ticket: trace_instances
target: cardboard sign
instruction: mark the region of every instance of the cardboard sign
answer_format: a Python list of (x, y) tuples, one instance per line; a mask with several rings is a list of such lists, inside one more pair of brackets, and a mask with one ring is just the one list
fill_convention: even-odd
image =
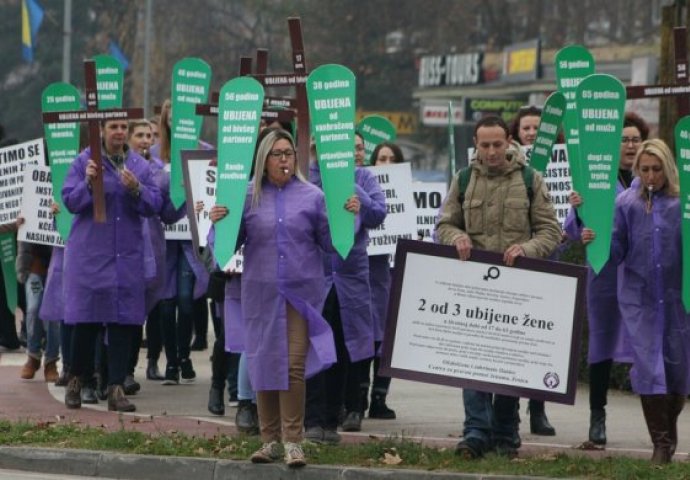
[(29, 164), (36, 164), (45, 165), (43, 143), (42, 139), (37, 139), (0, 149), (0, 225), (13, 224), (20, 214), (23, 189), (24, 172)]
[(626, 94), (624, 85), (616, 78), (610, 75), (594, 74), (582, 80), (577, 90), (576, 101), (578, 106), (580, 166), (583, 179), (581, 194), (583, 198), (583, 205), (590, 205), (588, 212), (593, 212), (584, 219), (585, 225), (596, 232), (596, 238), (586, 246), (588, 261), (597, 274), (609, 259), (616, 190), (625, 107)]
[(684, 116), (677, 124), (675, 128), (675, 137), (676, 159), (679, 173), (680, 189), (681, 218), (682, 252), (682, 300), (686, 312), (690, 312), (690, 116)]
[(394, 254), (397, 242), (400, 238), (416, 239), (415, 207), (410, 163), (402, 163), (382, 166), (369, 167), (377, 179), (386, 199), (387, 216), (385, 220), (379, 227), (369, 230), (369, 243), (367, 249), (368, 255)]
[(173, 68), (171, 100), (172, 115), (171, 130), (171, 155), (170, 162), (172, 166), (170, 188), (170, 194), (174, 207), (179, 208), (185, 199), (180, 151), (196, 149), (203, 120), (203, 117), (196, 114), (196, 104), (207, 103), (211, 78), (211, 68), (206, 62), (197, 58), (186, 58), (177, 62)]
[(220, 92), (218, 124), (218, 172), (216, 190), (217, 204), (228, 207), (228, 215), (216, 223), (216, 236), (219, 240), (215, 247), (216, 259), (220, 265), (225, 265), (233, 255), (243, 213), (247, 189), (258, 135), (264, 96), (264, 89), (258, 81), (249, 77), (239, 77), (225, 83)]
[[(73, 123), (44, 123), (44, 132), (47, 151), (51, 172), (53, 199), (59, 206), (61, 212), (56, 219), (57, 229), (63, 239), (68, 239), (73, 217), (64, 204), (61, 194), (63, 184), (72, 163), (79, 153), (80, 133), (79, 123)], [(80, 94), (77, 88), (70, 84), (60, 82), (51, 84), (42, 91), (42, 113), (80, 110)]]
[[(212, 224), (210, 220), (210, 210), (216, 202), (216, 184), (217, 168), (209, 164), (217, 157), (217, 150), (184, 150), (182, 154), (184, 180), (187, 202), (187, 221), (195, 253), (207, 245), (207, 238)], [(198, 214), (195, 207), (199, 201), (204, 205), (202, 209)]]
[(16, 245), (14, 232), (8, 232), (6, 233), (0, 233), (0, 263), (2, 271), (8, 308), (13, 314), (17, 307), (17, 281), (15, 265), (16, 251)]
[(401, 239), (396, 255), (381, 367), (382, 375), (423, 382), (467, 388), (488, 392), (572, 404), (575, 400), (582, 326), (584, 320), (586, 269), (575, 265), (520, 257), (513, 268), (504, 266), (503, 254), (473, 249), (471, 260), (459, 262), (455, 247)]
[(96, 55), (93, 59), (96, 65), (97, 96), (99, 109), (122, 108), (124, 73), (122, 66), (115, 58), (109, 55)]
[(365, 149), (365, 164), (369, 164), (374, 150), (378, 144), (385, 142), (394, 142), (397, 136), (396, 128), (390, 120), (380, 115), (371, 115), (362, 119), (357, 125), (357, 129), (363, 137)]
[(52, 183), (50, 167), (42, 165), (29, 165), (25, 171), (23, 196), (21, 214), (24, 220), (17, 233), (17, 240), (25, 242), (54, 246), (64, 247), (65, 243), (55, 227), (51, 206), (53, 202), (52, 193)]
[[(579, 151), (578, 122), (576, 95), (577, 88), (582, 79), (595, 72), (595, 62), (590, 52), (584, 47), (580, 45), (571, 45), (558, 51), (554, 59), (558, 91), (564, 95), (566, 102), (566, 109), (563, 121), (565, 137), (568, 150), (568, 156), (575, 191), (582, 192), (584, 179), (581, 166), (581, 159)], [(585, 221), (586, 207), (584, 204), (579, 210), (580, 217)]]
[(443, 182), (416, 182), (412, 184), (416, 211), (416, 222), (417, 240), (429, 242), (434, 242), (433, 235), (439, 212), (447, 193), (447, 184)]
[(355, 221), (354, 214), (344, 209), (345, 202), (354, 194), (355, 171), (354, 154), (355, 145), (354, 134), (355, 102), (355, 76), (350, 70), (340, 65), (322, 65), (312, 72), (307, 79), (307, 93), (311, 122), (326, 203), (330, 231), (334, 248), (342, 258), (346, 258), (354, 243), (354, 231)]
[(541, 115), (536, 137), (534, 143), (530, 160), (530, 165), (534, 168), (542, 173), (546, 172), (546, 166), (551, 161), (552, 148), (556, 141), (559, 129), (562, 123), (565, 110), (565, 98), (563, 94), (559, 92), (554, 92), (547, 98)]

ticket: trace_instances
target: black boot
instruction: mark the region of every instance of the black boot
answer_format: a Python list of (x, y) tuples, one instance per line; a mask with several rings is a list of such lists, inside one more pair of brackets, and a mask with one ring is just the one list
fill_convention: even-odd
[(209, 392), (208, 407), (209, 412), (215, 415), (224, 415), (225, 411), (225, 408), (223, 396), (223, 388), (217, 388), (212, 385)]
[(590, 415), (589, 440), (596, 445), (606, 445), (607, 441), (605, 419), (606, 421), (606, 413), (604, 408), (599, 409), (592, 409)]
[(69, 381), (66, 387), (65, 394), (65, 406), (69, 409), (76, 409), (81, 407), (81, 382), (79, 378), (73, 375)]
[(556, 434), (555, 428), (550, 424), (545, 413), (544, 402), (542, 401), (529, 400), (530, 426), (530, 430), (532, 434), (544, 436), (555, 436)]
[(157, 361), (153, 359), (148, 359), (148, 362), (146, 372), (146, 376), (147, 380), (161, 381), (165, 379), (159, 370)]
[(369, 390), (368, 386), (366, 387), (361, 387), (360, 390), (360, 401), (361, 409), (360, 413), (363, 418), (366, 412), (369, 407), (368, 396), (368, 390)]
[(679, 416), (685, 405), (685, 396), (681, 395), (670, 395), (669, 403), (670, 411), (670, 434), (672, 443), (671, 448), (671, 456), (673, 456), (676, 450), (678, 438), (677, 431), (677, 421)]
[(389, 408), (386, 404), (386, 394), (372, 392), (371, 403), (369, 409), (369, 418), (378, 419), (395, 419), (396, 415), (395, 411)]
[(671, 395), (659, 394), (657, 395), (642, 395), (640, 396), (646, 424), (654, 447), (651, 459), (652, 463), (659, 464), (666, 464), (671, 462), (672, 455), (671, 451), (673, 442), (672, 439), (672, 430), (670, 420), (670, 410), (669, 408)]

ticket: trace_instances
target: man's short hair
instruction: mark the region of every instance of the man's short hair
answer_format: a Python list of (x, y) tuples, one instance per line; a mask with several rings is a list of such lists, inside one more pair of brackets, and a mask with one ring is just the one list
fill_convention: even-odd
[(497, 126), (502, 128), (505, 132), (506, 136), (506, 139), (510, 137), (510, 131), (508, 126), (506, 122), (500, 117), (496, 115), (489, 115), (480, 119), (475, 126), (474, 135), (475, 139), (479, 128), (484, 127), (493, 127)]

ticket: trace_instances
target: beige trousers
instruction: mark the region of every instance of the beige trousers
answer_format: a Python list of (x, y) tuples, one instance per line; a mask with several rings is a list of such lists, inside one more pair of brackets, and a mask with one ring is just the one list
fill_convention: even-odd
[(288, 368), (288, 390), (262, 391), (257, 392), (257, 407), (259, 419), (261, 438), (263, 442), (281, 441), (281, 430), (283, 442), (300, 442), (303, 437), (302, 433), (305, 408), (305, 364), (309, 343), (307, 321), (287, 302)]

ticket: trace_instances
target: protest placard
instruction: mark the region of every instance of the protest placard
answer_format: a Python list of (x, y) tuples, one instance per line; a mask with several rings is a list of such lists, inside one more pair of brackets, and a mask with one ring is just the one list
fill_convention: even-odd
[(11, 224), (15, 222), (20, 213), (23, 190), (24, 173), (27, 165), (32, 164), (45, 165), (43, 142), (41, 138), (10, 146), (0, 149), (0, 225)]
[(400, 238), (417, 239), (414, 197), (412, 185), (411, 167), (409, 163), (401, 163), (372, 167), (368, 167), (375, 176), (385, 196), (387, 213), (385, 220), (382, 224), (373, 229), (369, 229), (369, 243), (367, 249), (368, 255), (394, 254), (397, 242)]
[(64, 241), (56, 229), (51, 208), (53, 202), (52, 193), (53, 188), (50, 167), (43, 165), (29, 165), (25, 171), (21, 215), (24, 219), (24, 223), (20, 227), (17, 233), (17, 240), (25, 242), (54, 246), (64, 246)]
[(447, 193), (447, 186), (445, 182), (415, 182), (413, 185), (413, 192), (416, 209), (416, 239), (424, 241), (433, 242), (433, 234), (438, 216), (439, 210)]
[(506, 395), (573, 404), (575, 400), (581, 333), (584, 316), (585, 269), (579, 266), (520, 257), (513, 268), (503, 264), (503, 254), (473, 249), (469, 261), (459, 261), (455, 247), (401, 239), (397, 249), (381, 369), (383, 375), (423, 382), (467, 388)]

